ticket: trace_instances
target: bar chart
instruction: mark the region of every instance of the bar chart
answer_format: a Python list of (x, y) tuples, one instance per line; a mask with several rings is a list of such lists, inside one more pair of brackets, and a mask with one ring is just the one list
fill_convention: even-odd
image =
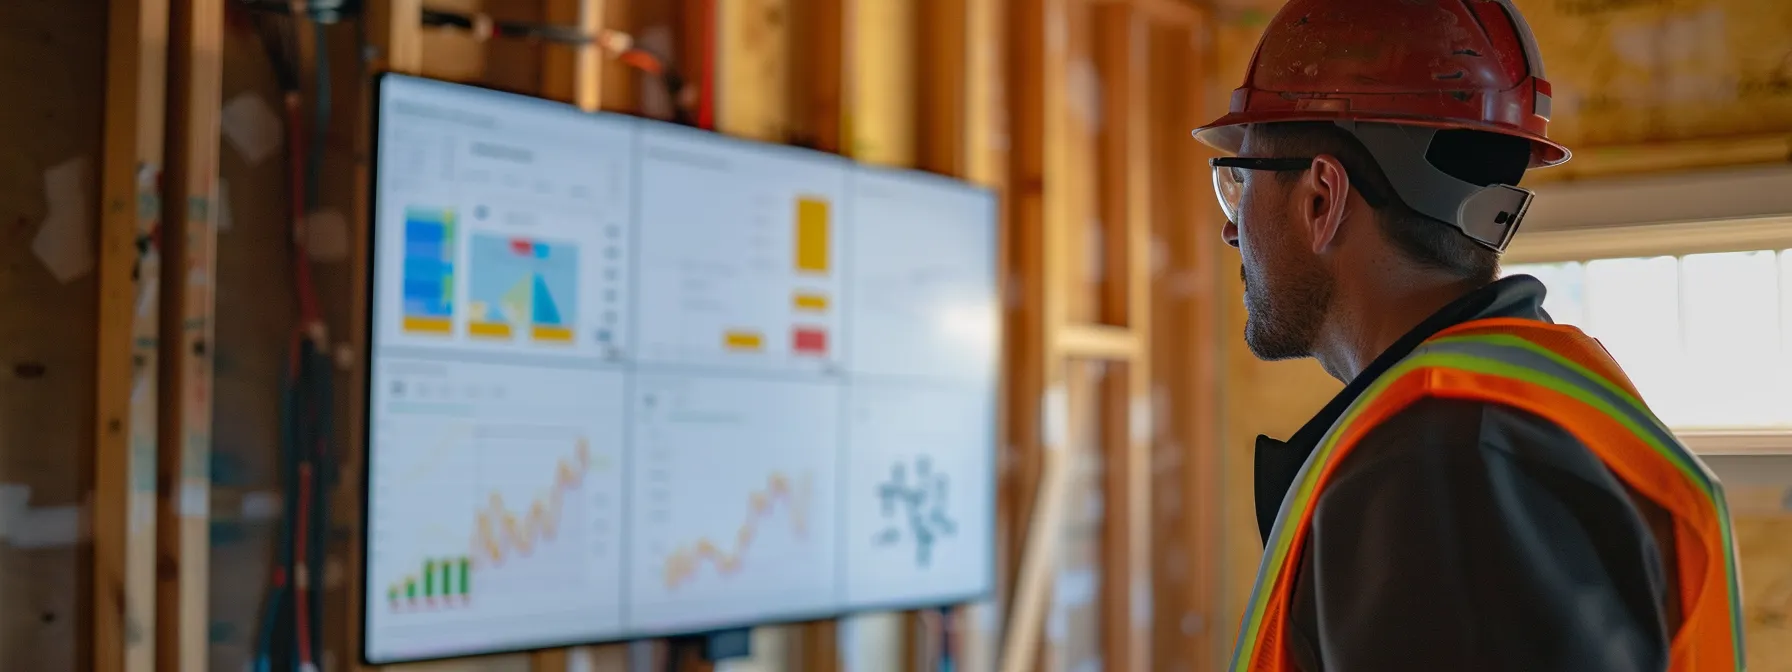
[(411, 207), (404, 210), (403, 328), (407, 333), (418, 334), (449, 335), (453, 330), (455, 283), (456, 230), (454, 209)]
[(406, 576), (389, 587), (387, 592), (388, 602), (394, 612), (420, 609), (449, 609), (466, 606), (470, 602), (472, 565), (471, 556), (461, 556), (423, 560), (417, 572)]

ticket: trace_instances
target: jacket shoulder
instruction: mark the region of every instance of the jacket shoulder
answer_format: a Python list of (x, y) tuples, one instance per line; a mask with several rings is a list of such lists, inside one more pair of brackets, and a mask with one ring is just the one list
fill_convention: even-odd
[[(1590, 449), (1563, 426), (1537, 414), (1494, 401), (1428, 397), (1415, 401), (1367, 432), (1340, 464), (1333, 483), (1395, 472), (1446, 484), (1464, 479), (1482, 480), (1497, 473), (1513, 473), (1507, 466), (1519, 473), (1535, 476), (1532, 486), (1604, 493), (1613, 498), (1628, 498), (1625, 488)], [(1500, 469), (1489, 469), (1498, 462)]]

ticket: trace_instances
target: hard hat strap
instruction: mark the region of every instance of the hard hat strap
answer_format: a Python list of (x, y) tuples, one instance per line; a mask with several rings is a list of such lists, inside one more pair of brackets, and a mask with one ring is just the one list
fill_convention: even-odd
[(1484, 187), (1457, 178), (1436, 167), (1425, 157), (1439, 129), (1412, 125), (1346, 121), (1335, 121), (1337, 125), (1357, 138), (1376, 160), (1402, 202), (1415, 211), (1453, 226), (1481, 245), (1503, 253), (1528, 211), (1533, 195), (1529, 190), (1496, 183)]

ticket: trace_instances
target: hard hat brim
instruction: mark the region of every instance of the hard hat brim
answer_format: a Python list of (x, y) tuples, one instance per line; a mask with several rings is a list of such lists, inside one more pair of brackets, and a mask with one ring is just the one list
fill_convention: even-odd
[(1413, 125), (1436, 128), (1474, 130), (1521, 137), (1529, 141), (1532, 146), (1530, 169), (1558, 166), (1573, 156), (1568, 148), (1543, 136), (1507, 125), (1450, 120), (1425, 117), (1382, 114), (1364, 114), (1360, 112), (1312, 110), (1291, 110), (1287, 111), (1231, 113), (1190, 132), (1195, 139), (1228, 154), (1237, 154), (1243, 142), (1247, 128), (1252, 124), (1267, 123), (1322, 121), (1348, 121)]

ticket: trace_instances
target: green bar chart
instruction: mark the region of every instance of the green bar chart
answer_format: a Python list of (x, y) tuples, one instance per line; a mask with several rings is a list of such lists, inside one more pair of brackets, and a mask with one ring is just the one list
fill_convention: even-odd
[(389, 607), (395, 611), (406, 611), (453, 608), (466, 605), (470, 600), (472, 562), (469, 556), (424, 559), (416, 571), (388, 587)]

